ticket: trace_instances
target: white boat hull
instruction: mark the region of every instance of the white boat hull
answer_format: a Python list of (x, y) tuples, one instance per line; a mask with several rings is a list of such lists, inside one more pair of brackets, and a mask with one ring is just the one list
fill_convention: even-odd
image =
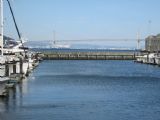
[(28, 65), (28, 69), (31, 70), (33, 69), (33, 65), (34, 61), (35, 60), (29, 59)]
[(156, 64), (155, 61), (156, 54), (154, 53), (150, 53), (148, 56), (148, 63), (151, 64)]
[(17, 62), (16, 65), (16, 73), (20, 73), (20, 62)]
[(148, 63), (148, 59), (147, 55), (142, 55), (144, 56), (136, 56), (136, 61), (142, 63)]
[(160, 65), (160, 57), (155, 57), (155, 61), (157, 65)]
[(142, 58), (142, 62), (144, 63), (148, 63), (148, 58), (145, 54)]
[(138, 62), (142, 63), (143, 62), (142, 57), (143, 56), (136, 56), (136, 62)]
[(0, 65), (0, 76), (5, 76), (5, 65)]
[(28, 70), (28, 62), (26, 61), (27, 62), (23, 62), (23, 74), (26, 75)]

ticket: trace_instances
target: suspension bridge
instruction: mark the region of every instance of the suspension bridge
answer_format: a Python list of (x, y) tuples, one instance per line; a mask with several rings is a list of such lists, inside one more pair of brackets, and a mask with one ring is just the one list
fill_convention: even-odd
[(112, 38), (93, 38), (89, 39), (64, 39), (66, 40), (62, 39), (56, 40), (54, 38), (54, 43), (79, 43), (83, 42), (81, 43), (90, 42), (133, 42), (137, 43), (137, 49), (140, 49), (140, 45), (142, 41), (143, 43), (145, 40), (146, 39), (136, 38), (138, 39), (132, 38), (119, 38), (121, 39), (115, 38), (116, 39)]

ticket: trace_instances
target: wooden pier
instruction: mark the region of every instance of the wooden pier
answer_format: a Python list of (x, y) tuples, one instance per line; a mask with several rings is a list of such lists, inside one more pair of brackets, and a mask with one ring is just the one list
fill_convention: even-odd
[(133, 52), (44, 52), (43, 55), (43, 59), (46, 60), (135, 60), (135, 53)]

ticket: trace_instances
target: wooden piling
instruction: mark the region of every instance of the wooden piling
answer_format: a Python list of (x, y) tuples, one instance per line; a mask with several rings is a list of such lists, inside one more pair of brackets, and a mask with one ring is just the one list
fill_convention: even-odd
[(5, 64), (5, 76), (9, 76), (9, 64)]
[(20, 74), (23, 74), (23, 61), (20, 57)]
[(17, 70), (16, 69), (16, 64), (13, 64), (13, 72), (15, 75)]

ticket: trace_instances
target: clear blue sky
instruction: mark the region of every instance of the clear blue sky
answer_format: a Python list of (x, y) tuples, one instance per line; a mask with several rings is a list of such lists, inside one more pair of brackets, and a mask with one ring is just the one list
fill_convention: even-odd
[[(12, 0), (12, 4), (15, 14), (17, 22), (21, 32), (26, 37), (30, 40), (49, 40), (53, 38), (53, 30), (56, 30), (57, 35), (57, 39), (74, 39), (97, 38), (135, 38), (139, 29), (142, 38), (146, 37), (150, 31), (154, 34), (160, 33), (160, 0)], [(5, 33), (8, 35), (17, 38), (11, 17), (8, 8), (5, 1)], [(149, 20), (153, 21), (149, 30)]]

